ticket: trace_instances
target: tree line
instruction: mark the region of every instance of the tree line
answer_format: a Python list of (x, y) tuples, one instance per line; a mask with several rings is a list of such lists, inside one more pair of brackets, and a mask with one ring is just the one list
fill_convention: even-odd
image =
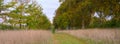
[[(56, 29), (72, 29), (89, 28), (120, 28), (120, 0), (59, 0), (61, 4), (60, 3), (60, 7), (56, 10), (55, 18), (54, 16), (53, 24)], [(13, 0), (10, 2), (6, 4), (4, 4), (4, 0), (0, 0), (0, 18), (1, 18), (5, 21), (0, 24), (0, 29), (47, 29), (51, 28), (51, 24), (49, 20), (48, 19), (44, 13), (43, 15), (42, 8), (40, 5), (38, 5), (36, 1), (32, 0)]]
[(56, 11), (56, 15), (55, 15), (53, 23), (56, 29), (72, 29), (87, 28), (120, 28), (120, 0), (60, 0), (61, 5), (60, 6)]
[(44, 13), (41, 11), (43, 10), (41, 6), (37, 4), (37, 2), (33, 0), (13, 0), (10, 2), (5, 4), (4, 1), (6, 0), (0, 0), (0, 18), (3, 18), (1, 19), (5, 21), (0, 24), (0, 29), (49, 29), (51, 25), (50, 21), (48, 19)]

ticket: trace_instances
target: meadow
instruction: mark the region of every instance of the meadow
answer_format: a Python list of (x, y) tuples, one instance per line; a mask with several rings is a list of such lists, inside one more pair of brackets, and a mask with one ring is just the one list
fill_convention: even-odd
[(16, 30), (14, 31), (0, 31), (0, 44), (49, 44), (50, 42), (51, 36), (52, 38), (52, 33), (48, 31), (42, 30), (26, 30), (28, 31), (24, 30), (19, 31), (21, 30), (18, 31)]
[(120, 30), (118, 29), (79, 29), (77, 30), (60, 30), (55, 32), (57, 33), (52, 34), (51, 31), (45, 30), (0, 30), (0, 44), (119, 44), (120, 42)]
[(120, 44), (120, 30), (118, 29), (86, 29), (82, 30), (80, 29), (78, 30), (68, 30), (60, 31), (58, 32), (66, 33), (73, 36), (78, 38), (79, 39), (83, 39), (87, 41), (88, 41), (89, 44), (91, 43), (92, 44)]

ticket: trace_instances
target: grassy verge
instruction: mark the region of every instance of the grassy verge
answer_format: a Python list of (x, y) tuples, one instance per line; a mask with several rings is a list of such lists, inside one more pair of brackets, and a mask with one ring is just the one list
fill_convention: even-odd
[(57, 43), (55, 44), (87, 44), (87, 42), (85, 40), (81, 39), (79, 39), (70, 35), (63, 33), (58, 33), (54, 34), (54, 39), (58, 40), (57, 41)]
[(56, 42), (55, 41), (57, 42), (53, 44), (105, 44), (105, 42), (103, 41), (98, 41), (100, 42), (89, 39), (85, 38), (78, 38), (68, 34), (64, 33), (56, 33), (55, 35), (54, 33), (54, 38), (52, 39), (56, 40), (52, 42)]

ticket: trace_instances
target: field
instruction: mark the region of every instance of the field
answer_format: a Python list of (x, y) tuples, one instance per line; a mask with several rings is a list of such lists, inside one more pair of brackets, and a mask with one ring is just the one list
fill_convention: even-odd
[(60, 30), (55, 32), (57, 33), (53, 34), (49, 31), (45, 30), (19, 30), (18, 31), (16, 30), (11, 31), (13, 30), (1, 31), (0, 32), (0, 44), (119, 44), (120, 42), (120, 30), (116, 29), (112, 30), (114, 29), (86, 29), (82, 30), (84, 29), (81, 29), (77, 30)]
[(118, 29), (85, 29), (83, 30), (70, 30), (58, 31), (60, 32), (69, 34), (78, 38), (87, 39), (85, 40), (92, 41), (96, 42), (91, 44), (120, 44), (120, 30)]
[(52, 36), (51, 32), (43, 30), (27, 30), (29, 31), (22, 30), (24, 31), (20, 30), (22, 31), (0, 31), (0, 44), (49, 44), (50, 42), (50, 40)]

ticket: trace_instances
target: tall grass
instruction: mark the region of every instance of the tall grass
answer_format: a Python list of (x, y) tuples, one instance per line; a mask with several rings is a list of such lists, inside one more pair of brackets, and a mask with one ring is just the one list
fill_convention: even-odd
[(86, 38), (86, 41), (88, 38), (88, 41), (96, 41), (96, 43), (94, 44), (120, 44), (120, 30), (118, 29), (85, 29), (83, 30), (71, 30), (59, 31), (62, 32), (67, 33), (74, 36), (78, 38)]
[(50, 42), (50, 40), (52, 36), (51, 32), (43, 30), (35, 30), (37, 31), (33, 30), (29, 30), (27, 31), (23, 30), (19, 31), (21, 30), (17, 31), (18, 30), (14, 31), (13, 30), (11, 31), (0, 31), (0, 44), (49, 44)]

